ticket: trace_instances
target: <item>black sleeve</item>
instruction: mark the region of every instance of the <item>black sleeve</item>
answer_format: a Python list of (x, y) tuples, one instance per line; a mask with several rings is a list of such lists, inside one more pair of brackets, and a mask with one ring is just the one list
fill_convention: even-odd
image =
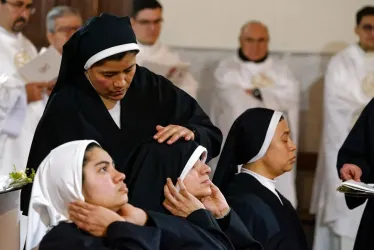
[[(189, 249), (200, 250), (213, 249), (217, 250), (234, 249), (230, 241), (219, 228), (214, 219), (203, 211), (198, 210), (189, 216), (187, 220), (179, 217), (159, 213), (151, 211), (148, 211), (149, 218), (151, 218), (157, 228), (162, 229), (162, 240), (160, 249)], [(196, 219), (198, 225), (194, 224)], [(197, 226), (199, 225), (204, 227)]]
[(161, 235), (161, 230), (153, 227), (142, 226), (138, 226), (130, 223), (122, 222), (113, 222), (107, 229), (107, 234), (106, 238), (107, 242), (113, 249), (144, 250), (148, 250), (159, 249), (160, 245)]
[(270, 238), (264, 247), (264, 249), (269, 250), (309, 250), (307, 249), (301, 249), (298, 245), (291, 241), (286, 239), (282, 233), (279, 233)]
[[(265, 245), (266, 245), (268, 240), (274, 232), (276, 232), (280, 230), (275, 218), (268, 207), (265, 206), (259, 201), (257, 205), (260, 207), (256, 210), (250, 205), (248, 205), (243, 199), (244, 196), (233, 199), (233, 198), (227, 196), (227, 200), (231, 208), (235, 211), (246, 228), (253, 238), (257, 241), (266, 249)], [(262, 213), (256, 211), (258, 210)]]
[[(60, 145), (70, 141), (84, 139), (84, 135), (88, 132), (90, 124), (84, 128), (84, 122), (82, 117), (80, 117), (78, 111), (69, 104), (67, 100), (60, 100), (58, 92), (49, 103), (41, 119), (38, 124), (36, 131), (34, 135), (28, 159), (27, 166), (29, 172), (32, 168), (36, 171), (41, 163), (51, 150)], [(28, 214), (28, 209), (30, 197), (31, 196), (32, 184), (29, 184), (21, 190), (21, 210), (25, 216)]]
[(199, 209), (190, 214), (186, 219), (195, 225), (205, 230), (211, 234), (219, 241), (228, 249), (235, 249), (233, 245), (227, 235), (223, 233), (219, 225), (216, 220), (211, 214), (210, 212), (205, 209)]
[(213, 125), (210, 119), (197, 102), (197, 101), (182, 90), (174, 86), (170, 81), (165, 78), (160, 78), (159, 80), (164, 82), (164, 93), (165, 101), (164, 106), (167, 108), (173, 107), (173, 117), (170, 121), (170, 124), (175, 124), (186, 127), (193, 131), (195, 134), (195, 141), (201, 145), (207, 148), (209, 153), (208, 157), (208, 161), (218, 155), (221, 149), (222, 137), (222, 133), (219, 128)]
[(107, 228), (107, 237), (95, 237), (85, 232), (80, 231), (74, 224), (68, 223), (61, 223), (50, 231), (42, 240), (39, 247), (40, 250), (67, 250), (65, 249), (74, 250), (113, 250), (115, 249), (120, 250), (150, 250), (159, 249), (161, 234), (160, 230), (155, 228), (137, 226), (133, 224), (125, 222), (114, 222)]
[[(371, 145), (372, 139), (373, 141), (373, 136), (371, 131), (374, 127), (374, 122), (372, 116), (374, 109), (374, 98), (369, 103), (364, 109), (357, 121), (351, 130), (348, 136), (340, 149), (338, 154), (337, 165), (338, 176), (340, 176), (340, 169), (347, 163), (354, 164), (360, 167), (362, 171), (362, 176), (360, 180), (366, 183), (370, 183), (374, 181), (374, 180), (370, 166), (373, 145)], [(348, 197), (346, 195), (346, 201), (347, 205), (351, 210), (364, 203), (366, 199), (362, 198)]]
[(235, 211), (231, 209), (228, 215), (221, 219), (217, 219), (217, 221), (220, 226), (222, 230), (228, 237), (234, 246), (238, 250), (261, 250), (263, 249), (260, 243), (255, 240), (249, 232), (240, 218)]

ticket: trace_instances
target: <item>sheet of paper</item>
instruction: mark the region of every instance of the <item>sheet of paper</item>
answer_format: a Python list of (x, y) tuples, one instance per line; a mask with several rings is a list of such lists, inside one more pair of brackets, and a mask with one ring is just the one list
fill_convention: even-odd
[(358, 192), (374, 194), (374, 189), (373, 184), (368, 184), (361, 182), (357, 182), (353, 180), (349, 180), (344, 182), (338, 187), (338, 191), (343, 192), (343, 193), (346, 192), (354, 191)]
[(178, 85), (184, 80), (184, 78), (189, 71), (189, 64), (183, 63), (176, 64), (170, 65), (158, 63), (157, 62), (145, 61), (142, 65), (150, 70), (155, 73), (163, 76), (168, 79), (175, 84)]
[(62, 57), (55, 48), (50, 47), (40, 54), (28, 63), (23, 66), (18, 70), (19, 74), (23, 77), (26, 82), (48, 82), (54, 79), (56, 79), (59, 73), (61, 62)]

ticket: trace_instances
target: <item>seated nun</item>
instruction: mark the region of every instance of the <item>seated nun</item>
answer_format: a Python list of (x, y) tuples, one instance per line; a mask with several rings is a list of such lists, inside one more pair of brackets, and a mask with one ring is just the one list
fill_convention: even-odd
[[(210, 181), (209, 176), (211, 170), (209, 166), (205, 164), (209, 152), (203, 147), (192, 141), (186, 142), (181, 141), (177, 142), (172, 145), (162, 144), (150, 140), (140, 145), (139, 145), (129, 158), (127, 164), (138, 171), (137, 175), (133, 175), (127, 182), (130, 190), (129, 197), (130, 203), (140, 208), (167, 214), (172, 214), (179, 217), (190, 218), (195, 213), (195, 220), (203, 224), (209, 222), (204, 222), (204, 218), (197, 217), (199, 209), (205, 209), (213, 215), (212, 219), (218, 224), (217, 227), (225, 233), (236, 249), (256, 250), (262, 248), (261, 244), (254, 240), (237, 214), (230, 208), (220, 190)], [(152, 164), (152, 168), (147, 166)], [(177, 183), (175, 187), (173, 183)]]
[[(35, 133), (28, 161), (27, 168), (36, 170), (42, 161), (52, 149), (64, 143), (75, 140), (89, 139), (96, 140), (113, 158), (119, 167), (125, 162), (128, 155), (138, 143), (152, 136), (160, 143), (173, 143), (179, 139), (184, 140), (194, 140), (208, 149), (213, 157), (218, 155), (222, 140), (222, 135), (219, 129), (214, 126), (195, 100), (164, 77), (157, 75), (142, 67), (136, 65), (136, 58), (139, 48), (128, 17), (118, 17), (103, 13), (101, 16), (92, 18), (70, 38), (63, 48), (62, 62), (57, 82), (42, 118)], [(30, 196), (31, 185), (22, 191), (21, 209), (26, 215)], [(133, 174), (129, 171), (125, 171), (129, 177)]]
[[(222, 249), (232, 249), (230, 242), (222, 232), (216, 228), (214, 223), (210, 219), (209, 213), (202, 209), (196, 211), (185, 219), (144, 210), (134, 207), (128, 203), (128, 188), (124, 182), (125, 175), (117, 171), (111, 157), (93, 140), (80, 140), (66, 143), (52, 150), (39, 167), (34, 180), (29, 210), (28, 231), (26, 246), (26, 250), (36, 249), (39, 245), (39, 250), (56, 250), (63, 249), (75, 250), (138, 249), (161, 250), (188, 249)], [(196, 217), (202, 220), (197, 222)]]
[[(296, 160), (295, 152), (296, 147), (290, 137), (291, 132), (281, 112), (263, 108), (253, 108), (246, 111), (237, 118), (231, 128), (224, 146), (212, 181), (221, 189), (229, 204), (237, 213), (253, 237), (263, 245), (264, 249), (275, 250), (303, 250), (308, 249), (306, 238), (296, 211), (288, 200), (275, 189), (275, 178), (291, 170)], [(238, 165), (240, 170), (238, 174)]]

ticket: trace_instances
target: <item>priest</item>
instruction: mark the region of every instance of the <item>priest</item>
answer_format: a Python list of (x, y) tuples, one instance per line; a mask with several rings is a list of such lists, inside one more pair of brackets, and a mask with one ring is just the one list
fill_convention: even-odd
[[(198, 82), (195, 80), (190, 72), (181, 72), (180, 77), (174, 77), (173, 74), (178, 74), (177, 68), (184, 64), (177, 53), (173, 52), (165, 45), (159, 42), (159, 38), (161, 31), (163, 19), (162, 13), (163, 7), (157, 0), (148, 0), (146, 1), (134, 1), (131, 20), (132, 26), (135, 32), (139, 45), (140, 51), (137, 57), (137, 61), (139, 65), (146, 66), (148, 62), (161, 64), (168, 68), (165, 75), (177, 86), (186, 92), (192, 97), (196, 98), (198, 89)], [(161, 74), (164, 73), (155, 68), (155, 73)]]
[[(222, 130), (224, 137), (226, 137), (231, 126), (235, 119), (248, 108), (263, 107), (282, 111), (286, 120), (289, 122), (292, 133), (292, 137), (294, 141), (298, 141), (299, 105), (299, 85), (286, 65), (281, 62), (276, 60), (269, 55), (268, 46), (270, 39), (268, 29), (265, 25), (257, 21), (251, 21), (243, 25), (239, 38), (240, 47), (235, 54), (220, 63), (214, 74), (216, 81), (212, 101), (210, 115), (212, 122)], [(277, 181), (277, 188), (296, 208), (297, 202), (295, 187), (295, 169), (279, 177)]]

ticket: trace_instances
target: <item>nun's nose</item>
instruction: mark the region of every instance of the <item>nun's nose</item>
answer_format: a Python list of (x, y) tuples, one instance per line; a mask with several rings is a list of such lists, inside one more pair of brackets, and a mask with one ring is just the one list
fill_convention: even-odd
[(116, 170), (115, 169), (115, 174), (114, 179), (116, 183), (121, 182), (123, 182), (125, 180), (126, 176), (125, 174), (120, 172)]
[(204, 164), (204, 174), (210, 174), (211, 172), (211, 168), (206, 164)]
[(127, 82), (126, 81), (126, 74), (120, 74), (119, 77), (114, 80), (114, 86), (120, 88), (126, 86)]

